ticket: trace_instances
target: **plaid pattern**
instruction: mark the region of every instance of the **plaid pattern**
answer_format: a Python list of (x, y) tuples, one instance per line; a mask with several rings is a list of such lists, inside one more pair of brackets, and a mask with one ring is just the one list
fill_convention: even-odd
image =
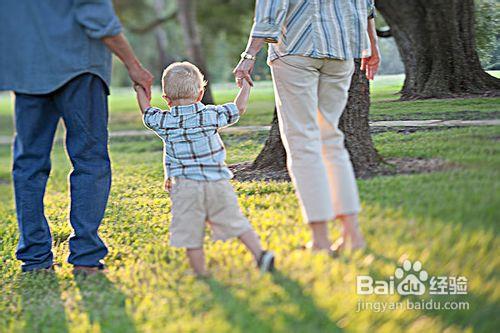
[(256, 0), (254, 25), (250, 36), (257, 38), (264, 38), (270, 43), (268, 61), (271, 62), (277, 58), (289, 55), (297, 55), (318, 58), (350, 59), (367, 57), (370, 53), (370, 43), (367, 30), (368, 17), (374, 17), (374, 0)]
[(195, 180), (207, 180), (211, 181), (225, 179), (231, 179), (233, 175), (225, 163), (226, 154), (224, 145), (218, 132), (220, 128), (232, 125), (239, 120), (239, 111), (234, 103), (229, 103), (222, 105), (205, 105), (201, 103), (174, 107), (167, 111), (152, 107), (145, 110), (143, 121), (146, 126), (152, 130), (164, 141), (165, 163), (165, 176), (185, 178)]

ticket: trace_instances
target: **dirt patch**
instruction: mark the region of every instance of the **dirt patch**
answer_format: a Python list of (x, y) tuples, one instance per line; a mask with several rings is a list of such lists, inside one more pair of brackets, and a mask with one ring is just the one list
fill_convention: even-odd
[(255, 171), (250, 168), (253, 162), (244, 162), (240, 163), (229, 165), (229, 169), (234, 173), (234, 179), (240, 181), (291, 181), (287, 170), (281, 170), (277, 171), (273, 170), (261, 170)]
[(440, 131), (452, 129), (459, 127), (457, 126), (444, 126), (440, 127), (436, 126), (432, 127), (433, 126), (425, 127), (403, 127), (380, 126), (376, 127), (371, 127), (369, 132), (373, 135), (389, 132), (395, 132), (401, 134), (406, 135), (418, 132), (427, 131)]
[[(379, 176), (386, 176), (406, 174), (412, 174), (427, 173), (455, 169), (459, 166), (438, 158), (431, 159), (415, 158), (406, 157), (404, 158), (393, 158), (387, 159), (375, 169), (367, 173), (357, 176), (361, 179), (367, 179)], [(252, 162), (244, 162), (231, 165), (229, 167), (235, 176), (234, 179), (240, 181), (290, 181), (289, 173), (285, 170), (268, 170), (256, 171), (250, 169)]]
[(365, 179), (377, 176), (385, 176), (407, 174), (413, 174), (428, 173), (449, 170), (458, 168), (458, 165), (439, 158), (433, 158), (429, 159), (405, 157), (403, 158), (393, 158), (385, 159), (385, 163), (380, 164), (377, 168), (369, 173), (363, 175), (359, 175), (359, 178)]
[(490, 139), (496, 142), (500, 141), (500, 136), (496, 135), (497, 136), (491, 136)]
[(485, 112), (477, 111), (449, 111), (447, 112), (420, 112), (410, 113), (405, 115), (397, 114), (374, 114), (370, 115), (370, 121), (394, 121), (417, 120), (439, 119), (442, 120), (475, 120), (496, 119), (500, 119), (500, 111), (489, 111)]

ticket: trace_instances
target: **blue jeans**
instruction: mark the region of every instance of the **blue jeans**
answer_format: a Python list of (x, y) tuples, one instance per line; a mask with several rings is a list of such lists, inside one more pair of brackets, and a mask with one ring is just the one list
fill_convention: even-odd
[(42, 95), (36, 95), (16, 93), (15, 110), (16, 135), (14, 145), (13, 177), (16, 207), (20, 236), (16, 257), (23, 262), (22, 271), (51, 267), (53, 261), (51, 233), (44, 213), (43, 198), (51, 167), (50, 155), (58, 122), (61, 117), (66, 128), (66, 146), (73, 168), (70, 177), (71, 206), (70, 211), (70, 221), (74, 231), (69, 239), (70, 255), (68, 261), (74, 265), (97, 267), (102, 265), (100, 261), (107, 253), (107, 248), (98, 235), (98, 229), (105, 212), (111, 184), (111, 169), (107, 146), (108, 140), (108, 111), (107, 102), (108, 88), (100, 78), (92, 74), (83, 74), (73, 79), (62, 87), (51, 93)]

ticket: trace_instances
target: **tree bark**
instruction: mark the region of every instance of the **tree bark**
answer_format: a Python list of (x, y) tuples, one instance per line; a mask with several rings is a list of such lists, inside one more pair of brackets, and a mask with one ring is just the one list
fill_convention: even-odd
[(251, 167), (254, 170), (258, 170), (264, 172), (278, 172), (286, 169), (286, 152), (281, 139), (278, 120), (277, 111), (275, 106), (271, 128), (263, 148), (253, 163)]
[(345, 138), (345, 144), (348, 151), (357, 177), (366, 177), (372, 174), (377, 168), (382, 161), (380, 156), (374, 146), (370, 132), (369, 121), (370, 99), (370, 89), (369, 82), (366, 77), (365, 73), (360, 70), (360, 60), (356, 60), (355, 69), (351, 83), (347, 105), (340, 120), (339, 127), (344, 132)]
[[(210, 75), (207, 69), (205, 58), (204, 56), (197, 24), (197, 11), (196, 0), (177, 0), (178, 11), (177, 12), (178, 19), (183, 31), (185, 46), (187, 50), (189, 60), (195, 64), (200, 69), (204, 75), (206, 80), (210, 83)], [(210, 84), (208, 84), (206, 88), (205, 94), (203, 99), (203, 103), (208, 104), (213, 104), (213, 99)]]
[(500, 95), (500, 80), (495, 78), (488, 74), (482, 69), (475, 45), (475, 29), (474, 4), (473, 0), (429, 0), (425, 1), (377, 0), (376, 4), (378, 9), (390, 27), (396, 41), (405, 66), (406, 78), (402, 91), (402, 99), (459, 97), (469, 95)]
[[(154, 29), (154, 34), (158, 52), (158, 73), (162, 72), (164, 68), (175, 61), (166, 51), (167, 50), (168, 42), (167, 35), (165, 29), (161, 25), (157, 25)], [(165, 9), (165, 0), (154, 0), (154, 6), (156, 13), (163, 13)], [(160, 16), (157, 20), (161, 20)]]
[[(356, 69), (352, 79), (347, 106), (341, 118), (339, 125), (345, 135), (345, 144), (350, 154), (351, 159), (357, 177), (366, 177), (372, 174), (382, 161), (372, 142), (369, 126), (368, 118), (370, 102), (369, 83), (365, 75), (360, 69), (360, 63), (356, 60)], [(286, 170), (286, 153), (281, 140), (280, 135), (276, 108), (270, 132), (266, 142), (263, 148), (251, 167), (252, 171), (267, 172), (274, 172)]]

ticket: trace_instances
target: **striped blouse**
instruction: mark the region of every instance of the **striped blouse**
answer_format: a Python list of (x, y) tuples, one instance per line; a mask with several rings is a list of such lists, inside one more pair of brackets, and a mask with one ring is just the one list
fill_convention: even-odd
[(370, 43), (367, 30), (368, 19), (374, 16), (373, 0), (257, 0), (256, 4), (254, 24), (252, 28), (251, 36), (255, 38), (265, 38), (269, 45), (269, 54), (268, 61), (271, 62), (275, 59), (287, 55), (298, 55), (319, 58), (349, 59), (366, 57), (370, 55)]

